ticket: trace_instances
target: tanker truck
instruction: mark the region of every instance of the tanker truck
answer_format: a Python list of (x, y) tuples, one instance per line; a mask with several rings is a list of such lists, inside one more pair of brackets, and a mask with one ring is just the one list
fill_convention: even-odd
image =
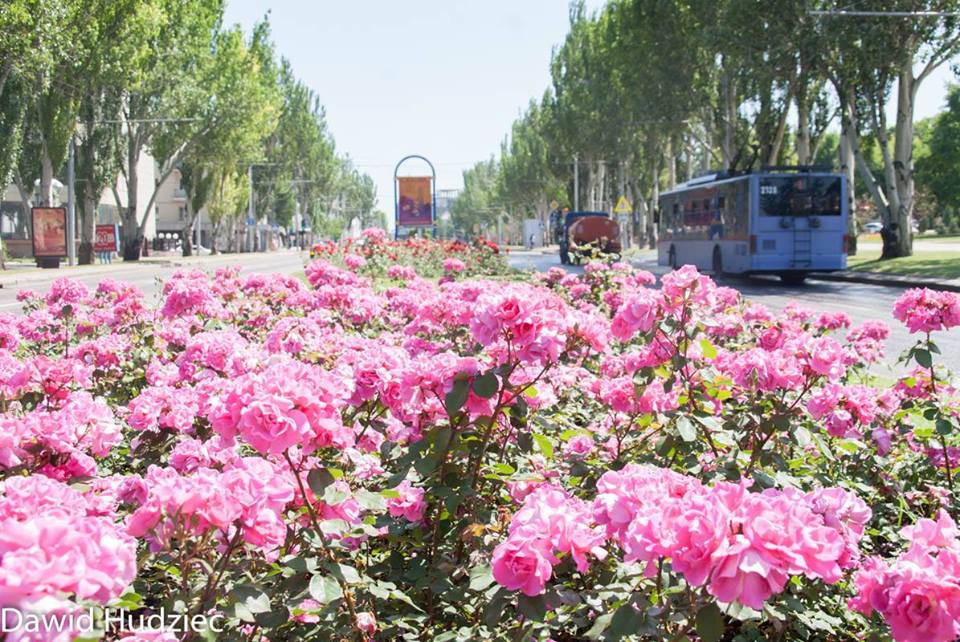
[(583, 258), (592, 256), (598, 251), (603, 254), (619, 256), (621, 249), (619, 224), (605, 212), (567, 212), (564, 217), (561, 224), (555, 227), (555, 240), (559, 245), (561, 263), (565, 265), (573, 263), (579, 264)]

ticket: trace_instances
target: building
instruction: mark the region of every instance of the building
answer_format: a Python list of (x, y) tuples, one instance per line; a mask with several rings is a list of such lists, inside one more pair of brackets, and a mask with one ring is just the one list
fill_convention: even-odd
[[(188, 195), (182, 184), (182, 177), (179, 170), (174, 169), (163, 183), (159, 184), (155, 206), (156, 230), (159, 244), (168, 246), (182, 240), (183, 231), (189, 217)], [(199, 212), (198, 221), (201, 231), (201, 237), (200, 246), (210, 249), (212, 230), (211, 220), (205, 205)], [(196, 226), (193, 230), (193, 239), (195, 243)]]
[[(0, 205), (0, 234), (3, 240), (4, 249), (11, 258), (32, 257), (31, 225), (30, 220), (30, 202), (24, 202), (16, 185), (10, 184), (3, 190)], [(126, 208), (128, 203), (127, 186), (121, 174), (117, 179), (116, 190), (110, 188), (103, 190), (98, 203), (97, 224), (120, 224), (120, 208)], [(138, 162), (138, 175), (139, 180), (137, 193), (139, 216), (140, 218), (151, 197), (157, 174), (155, 160), (147, 153), (143, 153)], [(54, 181), (54, 206), (65, 206), (67, 201), (67, 186), (60, 181)], [(146, 222), (144, 236), (152, 242), (156, 237), (156, 216), (151, 216)], [(31, 199), (36, 199), (37, 189), (36, 185)], [(77, 232), (78, 238), (80, 224), (78, 219), (77, 224)]]

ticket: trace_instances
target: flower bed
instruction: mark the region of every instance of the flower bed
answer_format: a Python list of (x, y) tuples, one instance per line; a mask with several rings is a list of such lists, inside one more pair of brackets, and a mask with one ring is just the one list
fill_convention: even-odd
[[(132, 633), (130, 622), (109, 628), (110, 639), (519, 640), (647, 639), (836, 640), (891, 634), (896, 640), (953, 640), (960, 632), (960, 545), (954, 520), (958, 401), (949, 375), (936, 366), (935, 334), (960, 323), (960, 301), (952, 294), (908, 291), (894, 312), (920, 339), (904, 357), (916, 367), (894, 386), (874, 387), (866, 366), (882, 358), (887, 329), (877, 322), (853, 328), (845, 315), (821, 315), (794, 305), (778, 316), (686, 267), (665, 276), (658, 290), (651, 275), (622, 264), (591, 263), (581, 277), (553, 270), (526, 283), (469, 279), (454, 265), (440, 284), (421, 278), (417, 265), (384, 267), (396, 284), (382, 291), (373, 287), (368, 260), (350, 270), (319, 259), (305, 269), (310, 285), (284, 276), (241, 276), (235, 271), (177, 273), (164, 285), (162, 303), (154, 309), (134, 287), (105, 279), (95, 291), (64, 278), (45, 295), (23, 294), (25, 316), (0, 315), (0, 604), (17, 613), (72, 614), (122, 608), (141, 617), (178, 612), (200, 624), (189, 630)], [(79, 625), (60, 633), (48, 622), (40, 632), (8, 634), (8, 639), (71, 639)]]
[(399, 240), (388, 239), (386, 232), (379, 228), (368, 228), (356, 239), (346, 239), (341, 242), (326, 241), (314, 245), (310, 252), (311, 258), (320, 258), (342, 267), (370, 277), (405, 278), (414, 274), (426, 278), (434, 277), (491, 276), (505, 274), (510, 271), (504, 254), (495, 242), (479, 237), (468, 243), (457, 241), (440, 241), (416, 237)]

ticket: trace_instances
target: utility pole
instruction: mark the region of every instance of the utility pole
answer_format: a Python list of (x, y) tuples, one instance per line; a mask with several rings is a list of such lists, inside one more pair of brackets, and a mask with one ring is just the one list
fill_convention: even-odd
[(75, 239), (76, 235), (75, 186), (75, 157), (76, 153), (75, 144), (75, 136), (71, 134), (68, 150), (67, 179), (68, 185), (67, 218), (67, 247), (68, 263), (71, 267), (76, 264), (76, 248)]
[(574, 192), (573, 199), (574, 211), (579, 211), (579, 169), (578, 156), (574, 154)]

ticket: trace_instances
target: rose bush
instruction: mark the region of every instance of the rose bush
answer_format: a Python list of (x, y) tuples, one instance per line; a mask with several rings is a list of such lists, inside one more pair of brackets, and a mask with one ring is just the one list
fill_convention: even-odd
[[(379, 228), (370, 228), (363, 231), (357, 239), (349, 238), (341, 242), (323, 241), (312, 246), (310, 252), (311, 258), (321, 258), (334, 264), (369, 276), (382, 277), (403, 281), (416, 274), (422, 277), (491, 276), (509, 272), (505, 257), (496, 242), (479, 237), (470, 243), (459, 241), (439, 241), (415, 236), (400, 240), (389, 239), (385, 231)], [(411, 271), (411, 265), (416, 265), (416, 271)]]
[[(303, 640), (839, 640), (843, 639), (952, 640), (960, 633), (960, 550), (954, 518), (959, 404), (952, 376), (936, 363), (936, 335), (960, 323), (956, 295), (908, 291), (893, 311), (920, 339), (901, 358), (913, 369), (894, 383), (875, 380), (868, 368), (882, 358), (887, 327), (790, 306), (778, 315), (686, 267), (656, 279), (625, 264), (590, 263), (580, 276), (553, 270), (520, 283), (466, 278), (479, 270), (476, 255), (445, 256), (441, 245), (427, 269), (448, 273), (439, 283), (423, 279), (421, 263), (389, 264), (361, 249), (308, 264), (305, 283), (291, 277), (181, 271), (167, 282), (156, 306), (131, 286), (106, 280), (95, 290), (60, 279), (45, 296), (22, 292), (24, 314), (0, 316), (0, 606), (45, 613), (109, 607), (221, 616), (225, 631), (186, 632), (180, 639)], [(170, 639), (164, 633), (111, 630), (107, 638)], [(385, 239), (370, 231), (370, 246), (386, 250)], [(64, 639), (41, 631), (26, 639)]]

